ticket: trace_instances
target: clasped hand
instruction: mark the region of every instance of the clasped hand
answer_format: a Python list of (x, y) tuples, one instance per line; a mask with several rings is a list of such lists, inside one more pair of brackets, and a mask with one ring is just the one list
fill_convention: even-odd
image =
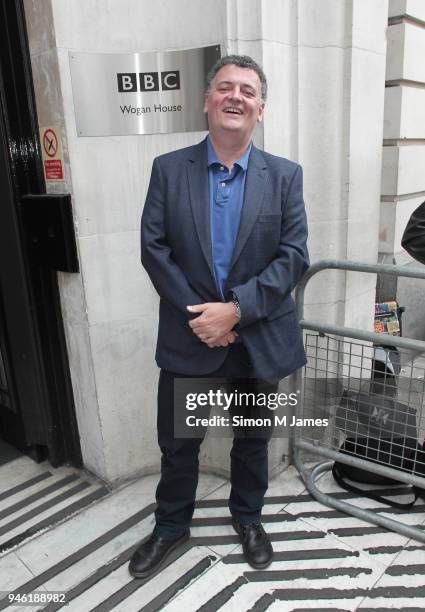
[(220, 347), (225, 347), (234, 342), (237, 335), (233, 328), (239, 320), (233, 302), (222, 303), (222, 302), (207, 303), (187, 306), (189, 313), (199, 313), (199, 316), (189, 322), (189, 326), (201, 341), (207, 344), (209, 348)]

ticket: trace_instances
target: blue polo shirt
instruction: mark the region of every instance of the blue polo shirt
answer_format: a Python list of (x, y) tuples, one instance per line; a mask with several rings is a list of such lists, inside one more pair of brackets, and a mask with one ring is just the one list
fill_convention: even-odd
[(210, 207), (210, 218), (213, 264), (216, 283), (220, 296), (224, 301), (224, 287), (228, 276), (239, 227), (243, 204), (245, 183), (249, 157), (252, 147), (251, 143), (240, 159), (235, 162), (231, 171), (218, 160), (208, 135), (207, 139)]

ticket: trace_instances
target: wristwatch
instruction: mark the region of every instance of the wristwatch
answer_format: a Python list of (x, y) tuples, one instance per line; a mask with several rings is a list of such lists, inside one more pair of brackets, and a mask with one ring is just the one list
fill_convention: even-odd
[(237, 316), (240, 321), (241, 318), (241, 310), (239, 302), (235, 294), (233, 294), (232, 301), (235, 307), (235, 311)]

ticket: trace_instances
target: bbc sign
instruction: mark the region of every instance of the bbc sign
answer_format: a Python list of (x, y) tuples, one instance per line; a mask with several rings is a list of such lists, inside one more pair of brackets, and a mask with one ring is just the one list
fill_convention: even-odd
[(157, 51), (126, 54), (104, 53), (83, 53), (69, 52), (70, 67), (77, 135), (81, 137), (94, 136), (117, 136), (182, 132), (197, 132), (209, 129), (203, 107), (206, 75), (221, 55), (220, 45), (177, 51)]
[(118, 89), (120, 93), (128, 93), (140, 91), (140, 92), (180, 90), (180, 72), (177, 70), (173, 71), (156, 72), (132, 73), (117, 73)]

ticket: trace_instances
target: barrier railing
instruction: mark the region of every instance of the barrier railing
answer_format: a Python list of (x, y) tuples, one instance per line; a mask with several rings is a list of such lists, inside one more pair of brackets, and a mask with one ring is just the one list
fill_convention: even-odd
[[(304, 316), (304, 297), (306, 288), (311, 278), (323, 270), (336, 270), (391, 275), (425, 280), (425, 270), (417, 268), (408, 268), (392, 265), (358, 263), (349, 261), (323, 260), (311, 266), (297, 287), (296, 300), (298, 317), (305, 334), (305, 345), (308, 361), (304, 371), (298, 371), (295, 376), (295, 387), (303, 391), (293, 416), (309, 426), (292, 427), (291, 451), (293, 461), (304, 480), (308, 490), (317, 501), (351, 515), (421, 541), (425, 543), (425, 531), (380, 514), (379, 510), (365, 509), (322, 492), (315, 482), (321, 474), (331, 469), (335, 461), (383, 477), (425, 489), (425, 460), (415, 450), (417, 442), (422, 443), (425, 435), (425, 415), (424, 396), (425, 375), (424, 366), (414, 365), (418, 355), (425, 354), (425, 342), (402, 337), (380, 334), (359, 329), (306, 320)], [(302, 450), (312, 456), (327, 459), (310, 468), (306, 466), (302, 458)], [(347, 439), (356, 441), (356, 453), (340, 452), (340, 447)], [(401, 361), (395, 368), (393, 363), (394, 355)], [(361, 459), (358, 454), (374, 459)], [(408, 489), (398, 493), (408, 494)]]

